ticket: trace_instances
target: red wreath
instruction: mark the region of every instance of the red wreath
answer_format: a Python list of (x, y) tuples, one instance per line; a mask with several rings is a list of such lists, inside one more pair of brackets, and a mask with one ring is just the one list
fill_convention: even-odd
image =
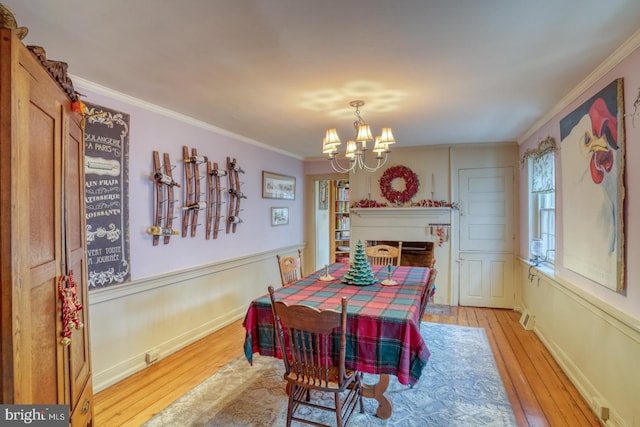
[[(417, 175), (410, 169), (404, 166), (394, 166), (387, 169), (383, 174), (379, 181), (382, 194), (387, 200), (393, 203), (405, 204), (411, 200), (418, 192), (419, 182)], [(405, 183), (405, 189), (402, 191), (394, 190), (392, 183), (396, 179), (403, 179)]]

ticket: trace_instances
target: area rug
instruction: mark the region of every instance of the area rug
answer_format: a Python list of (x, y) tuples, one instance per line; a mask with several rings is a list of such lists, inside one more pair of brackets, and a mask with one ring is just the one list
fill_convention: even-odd
[[(393, 402), (392, 417), (384, 421), (376, 417), (377, 401), (365, 398), (365, 413), (361, 414), (356, 410), (348, 426), (390, 426), (415, 427), (516, 426), (515, 418), (494, 360), (484, 329), (422, 322), (421, 332), (431, 353), (431, 357), (415, 387), (401, 385), (393, 375), (386, 394)], [(254, 365), (250, 366), (244, 356), (240, 356), (176, 401), (145, 424), (146, 427), (201, 426), (245, 427), (250, 426), (285, 426), (287, 398), (282, 377), (283, 365), (279, 359), (254, 355)], [(321, 421), (335, 426), (334, 414), (317, 411)], [(375, 383), (377, 377), (365, 374), (365, 383)]]

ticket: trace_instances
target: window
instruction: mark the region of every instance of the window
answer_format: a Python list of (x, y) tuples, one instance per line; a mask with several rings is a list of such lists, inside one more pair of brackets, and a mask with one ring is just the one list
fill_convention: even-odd
[(554, 263), (555, 259), (555, 155), (552, 151), (548, 153), (530, 158), (529, 164), (530, 202), (530, 230), (529, 242), (532, 239), (541, 239), (544, 244), (546, 254), (543, 257), (543, 262)]

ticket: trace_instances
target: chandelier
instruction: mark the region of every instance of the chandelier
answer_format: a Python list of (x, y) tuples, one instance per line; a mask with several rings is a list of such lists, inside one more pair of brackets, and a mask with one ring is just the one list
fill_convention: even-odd
[[(349, 162), (349, 166), (343, 166), (337, 158), (338, 148), (341, 142), (338, 136), (336, 128), (331, 128), (327, 129), (323, 142), (322, 150), (323, 154), (327, 154), (330, 162), (334, 170), (341, 173), (347, 173), (351, 172), (355, 173), (360, 169), (370, 172), (376, 171), (386, 163), (388, 152), (390, 154), (389, 145), (395, 143), (391, 128), (383, 128), (380, 136), (373, 138), (370, 127), (361, 116), (359, 108), (365, 105), (364, 101), (360, 100), (354, 100), (348, 104), (355, 109), (355, 115), (357, 119), (354, 121), (355, 135), (355, 139), (347, 141), (345, 156)], [(367, 143), (375, 141), (372, 151), (375, 155), (376, 164), (371, 166), (366, 164)]]

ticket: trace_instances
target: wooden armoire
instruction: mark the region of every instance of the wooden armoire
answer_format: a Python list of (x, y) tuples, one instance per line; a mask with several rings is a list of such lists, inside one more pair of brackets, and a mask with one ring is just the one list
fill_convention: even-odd
[[(0, 29), (0, 288), (1, 376), (2, 404), (69, 404), (71, 426), (93, 425), (93, 399), (89, 339), (84, 183), (84, 143), (80, 115), (72, 111), (69, 95), (35, 55), (9, 29)], [(70, 342), (63, 342), (62, 300), (58, 287), (70, 290), (71, 275), (77, 286), (77, 300), (82, 306), (77, 318), (85, 327), (71, 329)]]

